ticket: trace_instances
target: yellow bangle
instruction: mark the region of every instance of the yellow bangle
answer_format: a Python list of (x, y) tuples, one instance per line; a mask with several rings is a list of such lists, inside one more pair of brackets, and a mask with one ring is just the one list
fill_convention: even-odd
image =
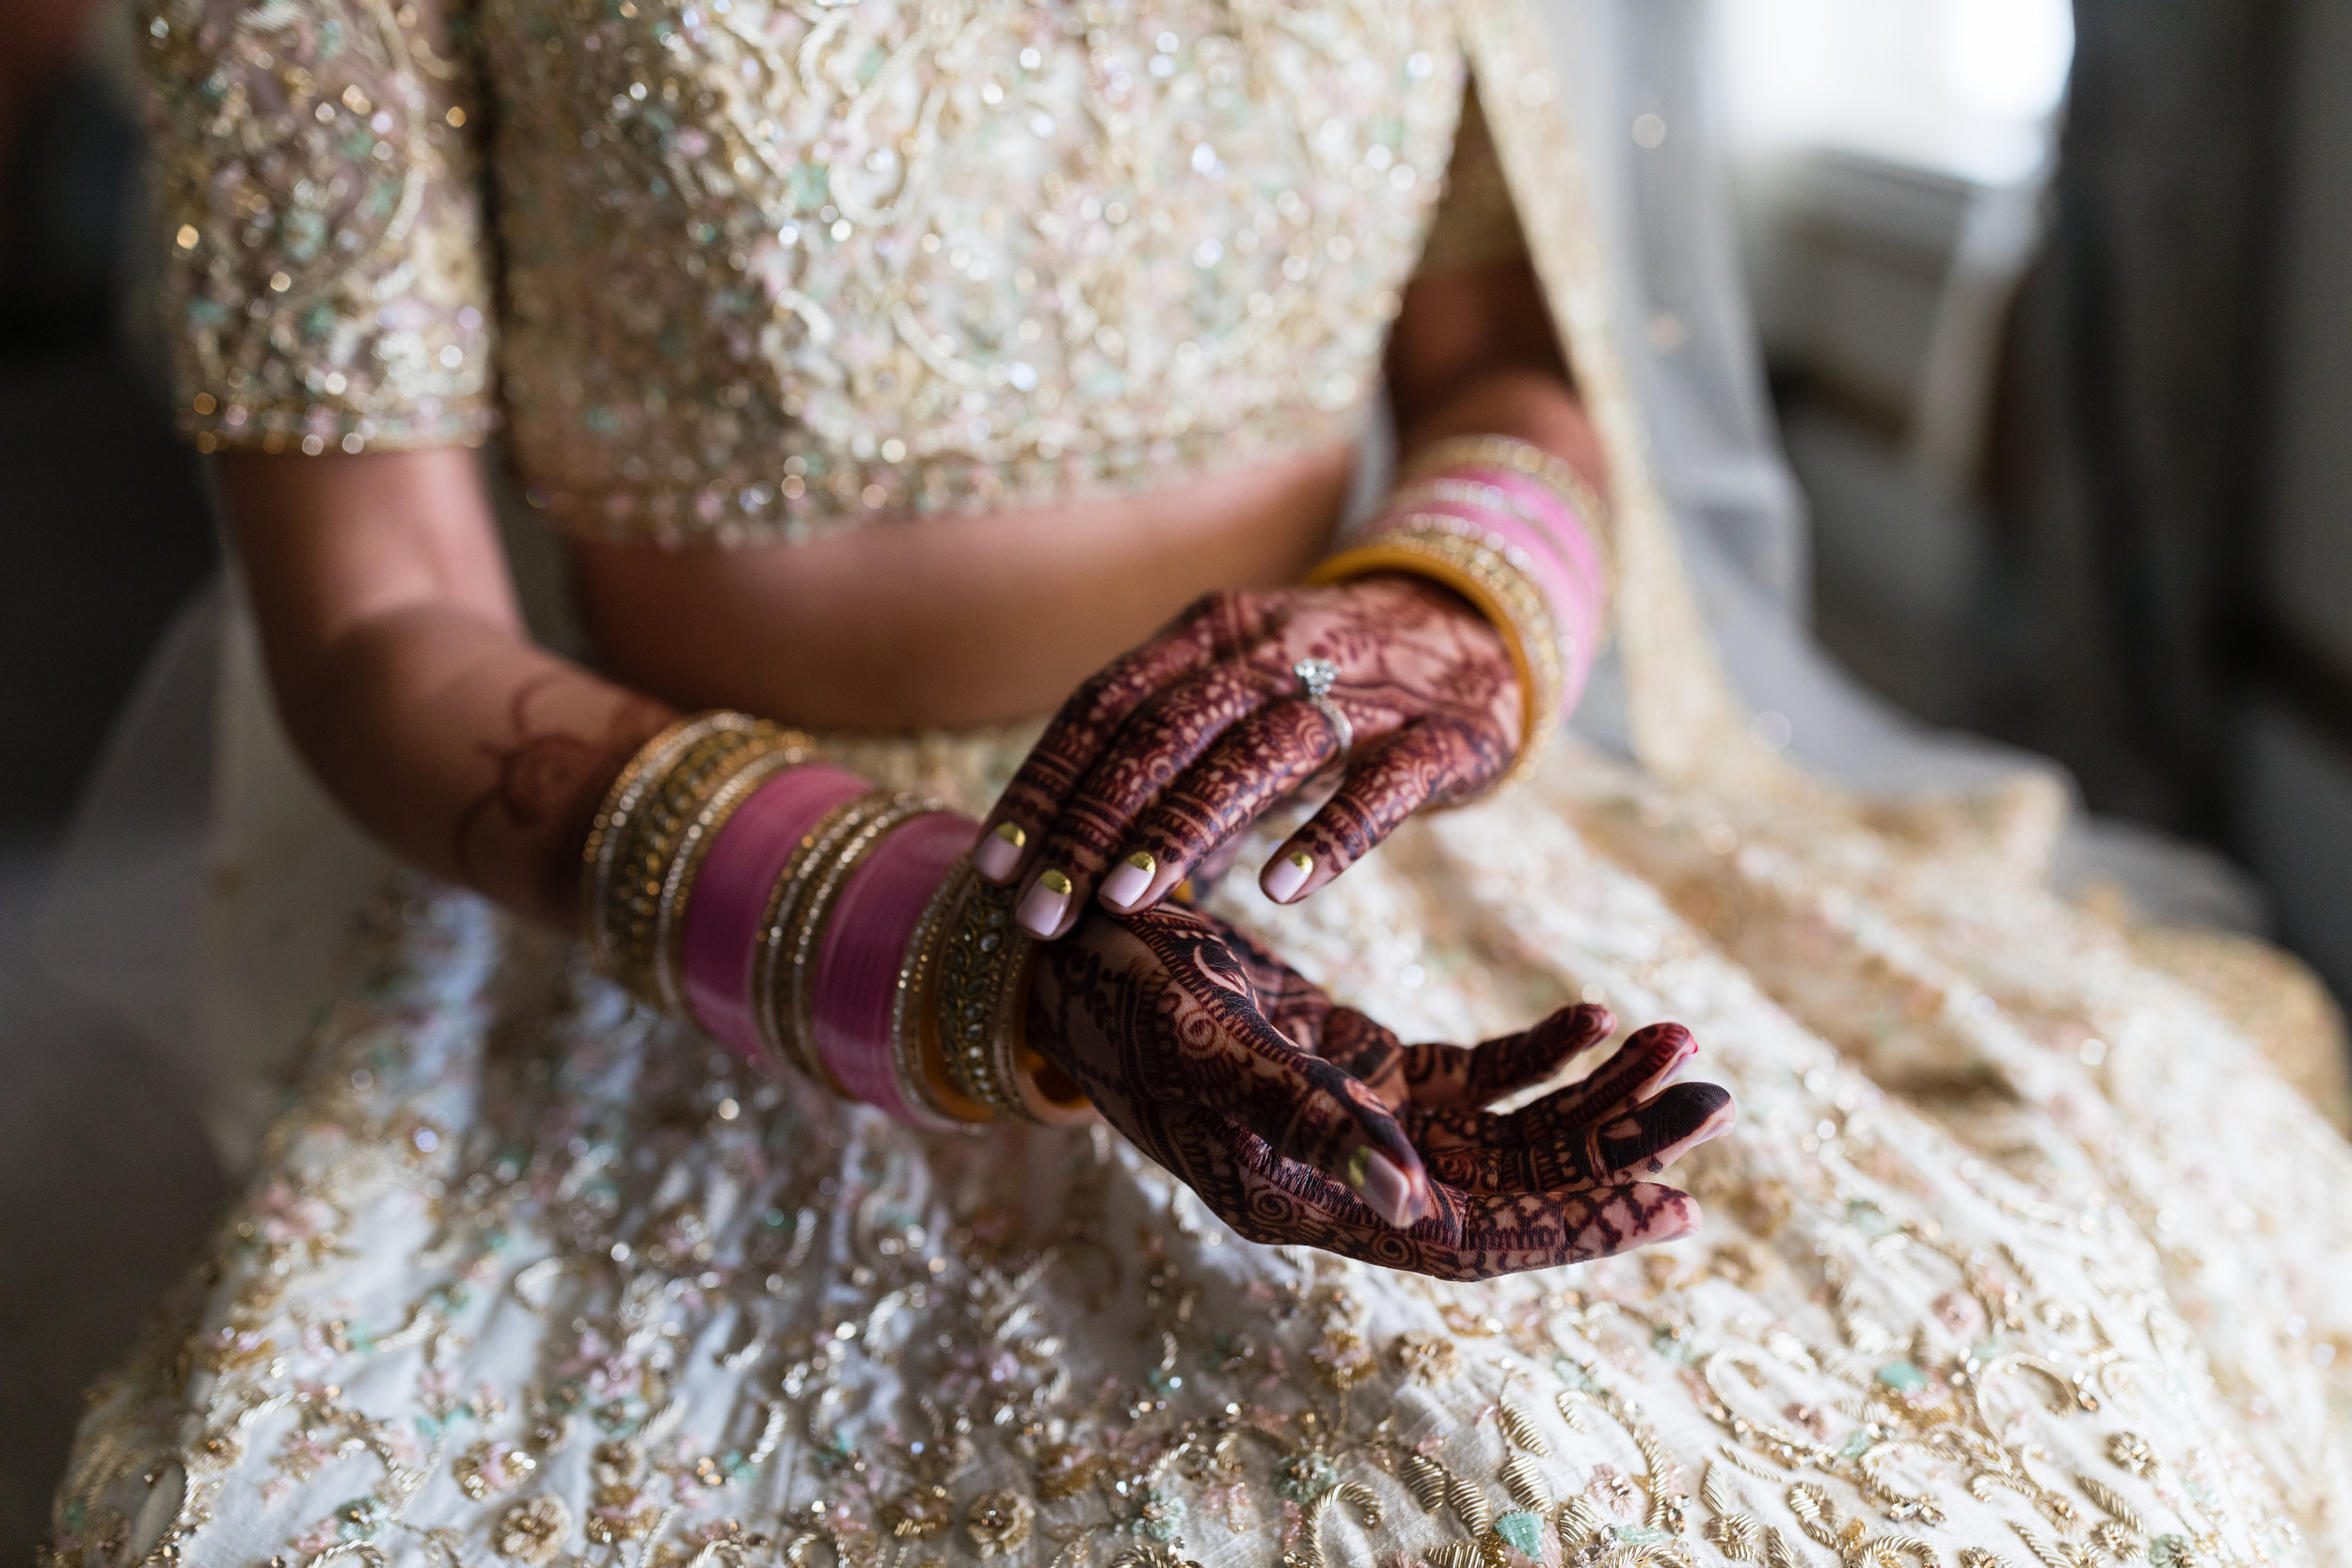
[(1410, 514), (1358, 546), (1320, 562), (1306, 578), (1310, 586), (1331, 585), (1383, 572), (1403, 573), (1437, 582), (1467, 599), (1502, 636), (1522, 695), (1522, 737), (1512, 763), (1494, 787), (1514, 784), (1531, 771), (1559, 726), (1565, 688), (1565, 665), (1557, 620), (1535, 581), (1513, 564), (1499, 546), (1464, 531), (1458, 519)]

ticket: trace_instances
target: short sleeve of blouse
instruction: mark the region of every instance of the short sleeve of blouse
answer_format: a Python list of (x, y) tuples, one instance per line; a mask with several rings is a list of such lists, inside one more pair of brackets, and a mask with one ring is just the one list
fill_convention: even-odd
[(1417, 269), (1417, 275), (1463, 270), (1519, 260), (1528, 252), (1501, 163), (1473, 85), (1465, 83), (1463, 106), (1444, 186)]
[(490, 282), (472, 150), (469, 83), (435, 0), (145, 0), (140, 15), (157, 171), (166, 332), (172, 342), (179, 423), (204, 451), (226, 446), (310, 452), (477, 443), (494, 422)]

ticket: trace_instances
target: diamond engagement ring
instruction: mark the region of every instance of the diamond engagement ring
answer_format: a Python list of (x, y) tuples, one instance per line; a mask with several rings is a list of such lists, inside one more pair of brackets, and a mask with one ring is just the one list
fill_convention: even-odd
[(1335, 746), (1331, 765), (1343, 764), (1353, 748), (1354, 735), (1352, 723), (1329, 695), (1340, 673), (1335, 663), (1324, 658), (1310, 657), (1301, 658), (1293, 665), (1293, 673), (1299, 683), (1304, 699), (1315, 707), (1331, 729)]

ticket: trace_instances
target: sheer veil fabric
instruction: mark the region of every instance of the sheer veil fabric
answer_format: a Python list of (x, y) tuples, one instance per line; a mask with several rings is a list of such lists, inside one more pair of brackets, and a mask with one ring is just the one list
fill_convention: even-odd
[[(1218, 903), (1316, 978), (1414, 1037), (1488, 1036), (1578, 996), (1609, 1002), (1625, 1026), (1681, 1018), (1742, 1105), (1743, 1130), (1691, 1162), (1708, 1227), (1691, 1241), (1575, 1271), (1455, 1288), (1239, 1242), (1115, 1139), (1036, 1133), (932, 1140), (759, 1083), (472, 897), (398, 879), (315, 793), (276, 728), (235, 594), (178, 656), (218, 670), (190, 981), (144, 1008), (203, 1081), (208, 1128), (254, 1184), (140, 1354), (97, 1390), (56, 1513), (58, 1560), (580, 1562), (905, 1568), (996, 1558), (1050, 1568), (1417, 1561), (1442, 1568), (1714, 1563), (2283, 1562), (2351, 1560), (2352, 1154), (2216, 1009), (2041, 885), (2065, 804), (2054, 771), (1993, 749), (1923, 736), (1855, 697), (1794, 629), (1802, 519), (1772, 445), (1724, 217), (1714, 202), (1691, 45), (1699, 8), (1653, 0), (1484, 0), (1461, 8), (1474, 76), (1563, 339), (1609, 449), (1620, 515), (1617, 673), (1530, 786), (1489, 806), (1426, 818), (1296, 911), (1228, 885)], [(982, 806), (1023, 753), (1018, 732), (828, 743), (875, 780)], [(94, 985), (104, 877), (68, 878), (50, 928)], [(188, 761), (200, 742), (149, 723), (119, 739), (108, 780)], [(1749, 704), (1788, 713), (1811, 772), (1752, 741)], [(1648, 161), (1624, 127), (1657, 112), (1690, 156)], [(78, 854), (121, 829), (101, 784)]]

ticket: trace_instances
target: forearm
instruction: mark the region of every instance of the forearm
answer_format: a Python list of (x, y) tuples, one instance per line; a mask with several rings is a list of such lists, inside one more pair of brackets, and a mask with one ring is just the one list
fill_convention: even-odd
[(1448, 436), (1475, 434), (1503, 435), (1524, 439), (1566, 460), (1601, 495), (1609, 491), (1601, 449), (1551, 330), (1548, 302), (1531, 266), (1525, 261), (1419, 277), (1408, 287), (1387, 350), (1385, 372), (1405, 455)]
[(435, 603), (406, 607), (358, 623), (294, 671), (274, 676), (281, 709), (306, 762), (356, 819), (415, 863), (538, 918), (567, 926), (576, 923), (580, 848), (599, 797), (629, 755), (675, 715), (663, 705), (606, 682), (456, 605)]
[(542, 920), (573, 923), (580, 847), (598, 798), (629, 754), (674, 716), (669, 709), (564, 660), (532, 643), (516, 610), (469, 453), (449, 451), (356, 459), (250, 457), (225, 462), (222, 477), (232, 533), (253, 595), (274, 694), (292, 740), (322, 784), (361, 825), (413, 863)]

